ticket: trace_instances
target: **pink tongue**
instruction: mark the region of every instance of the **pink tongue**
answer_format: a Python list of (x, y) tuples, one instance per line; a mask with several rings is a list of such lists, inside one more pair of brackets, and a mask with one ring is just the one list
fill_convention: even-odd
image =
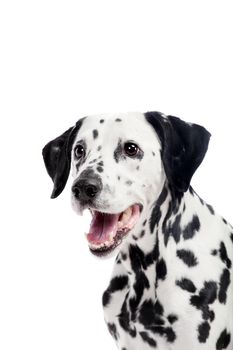
[(92, 243), (99, 244), (103, 243), (104, 242), (109, 239), (110, 234), (112, 231), (114, 236), (117, 231), (117, 224), (120, 214), (105, 214), (98, 212), (94, 212), (94, 215), (91, 223), (90, 230), (90, 231), (87, 236), (88, 241)]

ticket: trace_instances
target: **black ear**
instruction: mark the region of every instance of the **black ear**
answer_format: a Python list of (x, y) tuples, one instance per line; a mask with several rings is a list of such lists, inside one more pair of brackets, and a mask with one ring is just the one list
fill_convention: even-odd
[(53, 191), (50, 198), (55, 198), (60, 195), (64, 188), (68, 179), (69, 174), (70, 170), (71, 156), (71, 151), (74, 140), (76, 135), (82, 124), (84, 118), (78, 121), (75, 126), (68, 129), (64, 133), (53, 140), (46, 144), (42, 151), (44, 161), (48, 174), (52, 178), (54, 185)]
[(170, 184), (174, 187), (174, 189), (180, 192), (185, 192), (189, 187), (192, 176), (202, 161), (208, 148), (209, 141), (211, 134), (202, 126), (195, 124), (187, 123), (176, 117), (172, 116), (163, 117), (159, 112), (147, 112), (145, 115), (146, 119), (153, 127), (158, 135), (162, 145), (162, 159), (166, 175)]

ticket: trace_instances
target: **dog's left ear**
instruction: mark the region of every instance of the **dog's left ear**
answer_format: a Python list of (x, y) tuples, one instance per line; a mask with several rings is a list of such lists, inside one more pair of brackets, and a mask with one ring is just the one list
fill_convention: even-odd
[(187, 123), (176, 117), (172, 116), (163, 117), (159, 112), (147, 112), (145, 115), (146, 119), (153, 127), (158, 135), (162, 145), (161, 155), (166, 175), (170, 184), (179, 192), (184, 192), (188, 190), (192, 176), (203, 160), (208, 147), (211, 134), (202, 126), (195, 124)]
[(42, 151), (42, 153), (46, 169), (54, 184), (54, 187), (50, 198), (55, 198), (60, 195), (64, 188), (68, 179), (70, 170), (71, 156), (71, 152), (73, 143), (76, 135), (82, 124), (84, 118), (78, 121), (75, 126), (68, 129), (62, 134), (45, 145)]

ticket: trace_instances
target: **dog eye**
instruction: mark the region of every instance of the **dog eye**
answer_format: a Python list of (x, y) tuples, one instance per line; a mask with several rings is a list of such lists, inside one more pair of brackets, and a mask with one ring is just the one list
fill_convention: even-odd
[(85, 151), (84, 147), (80, 144), (78, 144), (75, 148), (74, 153), (77, 159), (78, 157), (78, 159), (84, 156), (85, 155)]
[(130, 142), (126, 142), (124, 145), (124, 150), (125, 154), (131, 157), (132, 157), (136, 156), (139, 151), (139, 147), (134, 143)]

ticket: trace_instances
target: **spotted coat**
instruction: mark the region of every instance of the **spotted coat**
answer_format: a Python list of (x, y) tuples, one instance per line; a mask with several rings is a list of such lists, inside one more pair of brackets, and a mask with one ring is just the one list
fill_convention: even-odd
[[(190, 185), (191, 177), (202, 161), (207, 149), (210, 135), (204, 128), (194, 124), (186, 123), (175, 117), (167, 116), (157, 112), (149, 112), (145, 114), (139, 113), (95, 116), (80, 119), (75, 126), (45, 146), (43, 152), (46, 168), (54, 183), (52, 198), (57, 197), (62, 191), (67, 181), (71, 160), (73, 177), (79, 179), (94, 178), (98, 180), (100, 191), (99, 197), (90, 205), (104, 212), (121, 212), (134, 203), (140, 203), (143, 209), (137, 223), (113, 252), (117, 254), (111, 279), (102, 299), (105, 322), (119, 350), (212, 350), (233, 350), (233, 228), (228, 222), (215, 212), (211, 205), (202, 200)], [(129, 159), (124, 152), (124, 143), (132, 139), (140, 145), (140, 151), (134, 159)], [(77, 200), (72, 196), (72, 204), (75, 210), (80, 213), (88, 206), (88, 202)], [(85, 150), (85, 154), (77, 160), (75, 154), (80, 153), (80, 144)]]

